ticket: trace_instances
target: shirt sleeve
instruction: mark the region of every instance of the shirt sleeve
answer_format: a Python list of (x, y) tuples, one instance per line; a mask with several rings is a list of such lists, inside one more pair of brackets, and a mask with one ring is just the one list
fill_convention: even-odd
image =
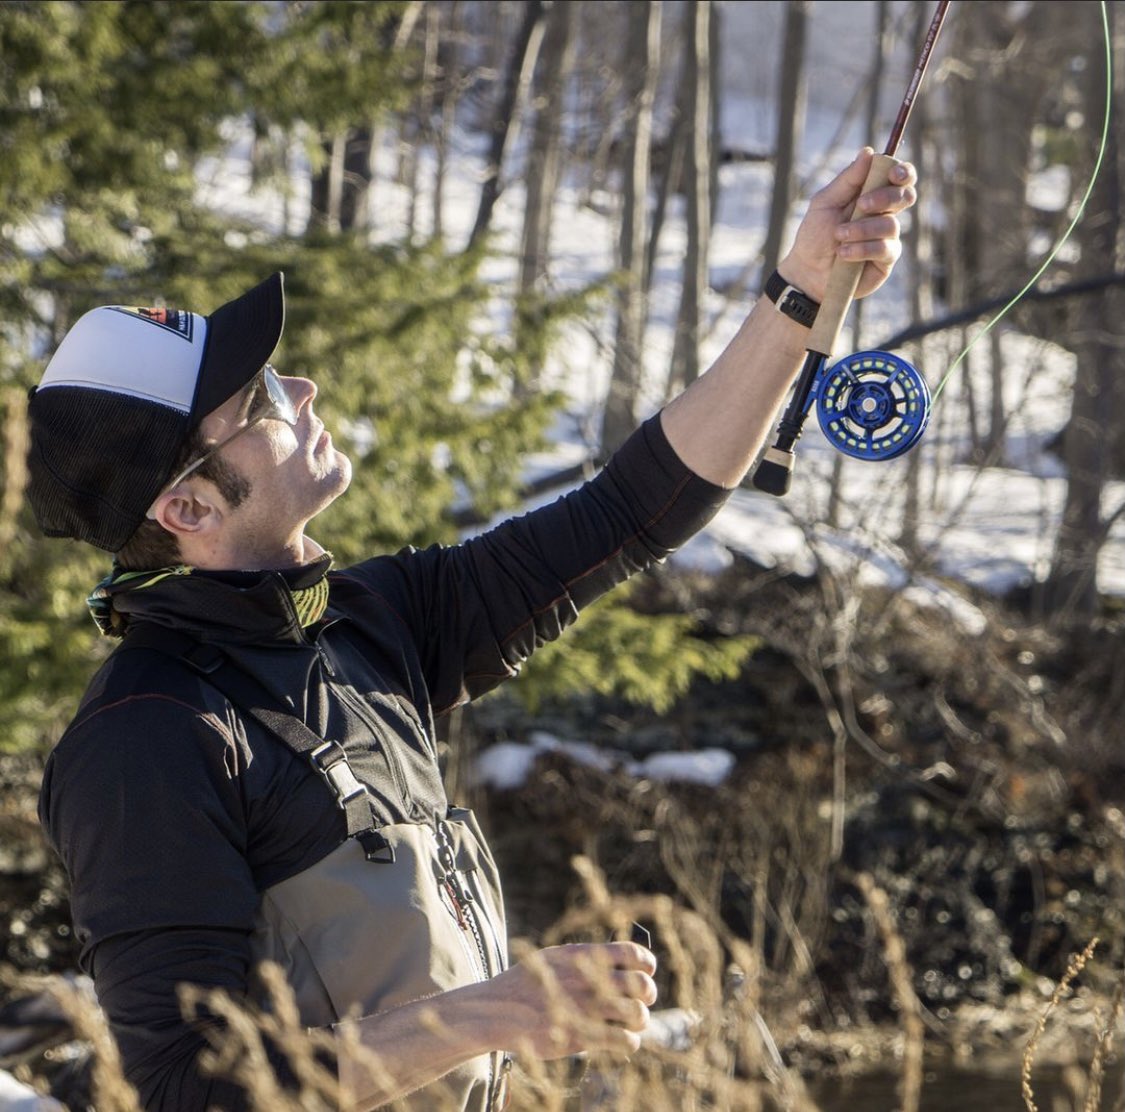
[[(251, 961), (250, 933), (258, 898), (246, 858), (246, 824), (238, 775), (241, 757), (232, 723), (172, 696), (126, 696), (78, 719), (47, 762), (40, 801), (40, 818), (71, 879), (71, 904), (83, 967), (92, 975), (99, 1000), (120, 1049), (126, 1077), (137, 1088), (144, 1109), (174, 1112), (216, 1107), (234, 1111), (248, 1106), (239, 1086), (202, 1075), (197, 1058), (207, 1044), (202, 1028), (214, 1018), (191, 1025), (182, 1014), (177, 987), (184, 983), (225, 990), (238, 1000), (246, 995)], [(270, 1055), (284, 1072), (281, 1056)]]
[(711, 519), (731, 493), (693, 474), (666, 441), (658, 415), (641, 426), (594, 478), (553, 503), (506, 522), (458, 546), (429, 548), (363, 564), (352, 573), (380, 580), (376, 590), (391, 602), (412, 632), (420, 656), (432, 706), (438, 714), (483, 693), (514, 673), (537, 646), (554, 639), (574, 621), (582, 608), (631, 575), (664, 559)]
[[(211, 927), (250, 930), (258, 899), (246, 854), (248, 832), (240, 780), (245, 759), (232, 722), (177, 693), (111, 696), (91, 713), (81, 712), (47, 762), (40, 800), (40, 819), (71, 877), (71, 902), (77, 937), (87, 961), (89, 948), (116, 934), (152, 928)], [(144, 692), (143, 676), (135, 688)]]
[(93, 948), (93, 967), (98, 996), (121, 1055), (127, 1079), (135, 1086), (145, 1112), (185, 1112), (216, 1107), (228, 1112), (241, 1112), (250, 1106), (246, 1092), (233, 1082), (204, 1075), (199, 1064), (199, 1054), (208, 1046), (204, 1028), (222, 1023), (202, 1010), (196, 1023), (185, 1020), (178, 994), (181, 983), (226, 990), (234, 999), (242, 999), (247, 983), (248, 947), (245, 935), (213, 929), (179, 929), (113, 936)]

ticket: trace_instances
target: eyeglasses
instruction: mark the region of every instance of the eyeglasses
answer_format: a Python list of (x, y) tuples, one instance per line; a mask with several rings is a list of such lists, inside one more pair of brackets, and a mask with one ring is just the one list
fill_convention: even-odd
[(267, 363), (245, 389), (242, 410), (245, 414), (245, 424), (230, 436), (214, 445), (190, 463), (162, 488), (161, 494), (173, 488), (194, 472), (219, 451), (264, 420), (271, 419), (281, 420), (292, 426), (296, 425), (299, 419), (299, 410), (294, 404), (275, 369)]

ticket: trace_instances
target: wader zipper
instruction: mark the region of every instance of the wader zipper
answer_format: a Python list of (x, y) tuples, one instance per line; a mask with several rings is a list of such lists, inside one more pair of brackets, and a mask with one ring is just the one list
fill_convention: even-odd
[[(477, 907), (481, 909), (481, 916), (488, 929), (495, 956), (495, 968), (498, 972), (503, 970), (506, 965), (503, 949), (492, 917), (488, 912), (476, 869), (468, 873), (467, 879), (471, 889), (470, 895), (475, 895)], [(496, 1082), (490, 1094), (489, 1112), (503, 1112), (510, 1104), (510, 1076), (514, 1062), (510, 1054), (504, 1052), (500, 1057), (499, 1068), (496, 1074)]]
[(480, 926), (472, 907), (476, 902), (474, 895), (457, 867), (450, 834), (445, 820), (439, 820), (435, 827), (439, 862), (443, 871), (443, 883), (452, 902), (459, 927), (472, 933), (481, 965), (482, 980), (491, 977), (490, 964)]
[[(443, 871), (442, 881), (452, 902), (459, 927), (473, 936), (481, 965), (482, 981), (491, 977), (486, 945), (474, 907), (477, 903), (473, 893), (466, 883), (457, 867), (452, 840), (447, 823), (439, 819), (434, 826), (438, 852), (438, 859)], [(506, 1079), (505, 1063), (498, 1071), (496, 1062), (498, 1052), (489, 1053), (489, 1074), (486, 1098), (486, 1108), (493, 1110), (500, 1080)], [(511, 1063), (506, 1063), (508, 1070)]]
[(502, 971), (505, 967), (505, 961), (502, 947), (492, 917), (487, 911), (481, 887), (475, 869), (469, 873), (467, 878), (470, 890), (470, 896), (475, 898), (477, 905), (482, 911), (481, 917), (488, 928), (488, 933), (495, 959), (495, 968), (497, 972)]

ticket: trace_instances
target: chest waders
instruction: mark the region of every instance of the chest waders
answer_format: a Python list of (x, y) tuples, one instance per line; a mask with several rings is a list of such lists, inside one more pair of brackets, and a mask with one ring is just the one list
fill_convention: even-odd
[[(498, 870), (471, 810), (453, 807), (430, 823), (376, 824), (366, 787), (353, 773), (342, 745), (317, 735), (297, 716), (274, 709), (275, 700), (255, 677), (233, 663), (217, 646), (202, 643), (177, 631), (144, 624), (130, 631), (121, 649), (153, 648), (183, 662), (243, 713), (309, 763), (321, 774), (347, 819), (347, 839), (318, 863), (262, 891), (252, 938), (253, 966), (272, 960), (284, 970), (304, 1026), (321, 1028), (491, 978), (507, 967), (506, 929)], [(420, 1112), (437, 1108), (473, 1112), (498, 1112), (506, 1105), (510, 1059), (498, 1051), (472, 1060), (395, 1105)], [(441, 1011), (435, 1006), (434, 1020), (440, 1031)]]

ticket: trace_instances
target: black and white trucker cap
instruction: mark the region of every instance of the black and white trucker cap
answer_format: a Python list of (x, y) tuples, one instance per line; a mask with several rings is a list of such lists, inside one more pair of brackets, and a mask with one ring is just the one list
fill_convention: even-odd
[(48, 536), (77, 538), (111, 552), (119, 551), (145, 517), (148, 508), (172, 474), (179, 452), (192, 429), (206, 416), (249, 382), (270, 358), (280, 338), (284, 321), (283, 276), (280, 272), (206, 316), (178, 309), (105, 306), (88, 311), (68, 330), (28, 403), (31, 429), (29, 497), (41, 529)]

